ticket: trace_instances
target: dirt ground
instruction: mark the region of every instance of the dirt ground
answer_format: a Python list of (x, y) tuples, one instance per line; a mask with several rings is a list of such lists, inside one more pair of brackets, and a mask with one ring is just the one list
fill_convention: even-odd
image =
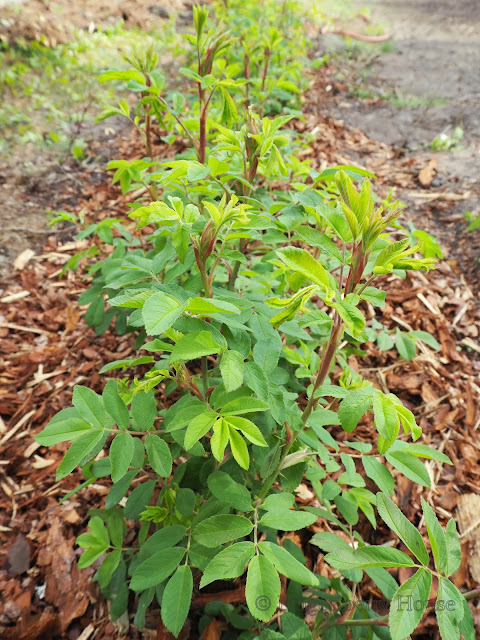
[[(417, 179), (416, 189), (405, 190), (398, 196), (409, 205), (415, 225), (427, 230), (438, 238), (445, 251), (445, 257), (458, 262), (477, 291), (480, 285), (480, 274), (476, 260), (480, 255), (480, 233), (465, 235), (464, 212), (480, 213), (480, 112), (478, 108), (480, 93), (480, 3), (476, 0), (379, 0), (367, 4), (371, 9), (371, 22), (382, 24), (391, 35), (391, 51), (382, 52), (378, 45), (371, 45), (372, 52), (365, 63), (355, 61), (331, 98), (326, 100), (325, 111), (350, 126), (360, 128), (372, 139), (389, 145), (396, 156), (392, 164), (397, 166), (410, 160)], [(456, 151), (432, 151), (428, 146), (441, 134), (451, 135), (456, 127), (460, 127), (464, 134)], [(325, 49), (341, 50), (345, 42), (337, 36), (326, 36), (321, 42)], [(358, 85), (373, 97), (361, 99), (352, 88)], [(429, 175), (423, 180), (417, 180), (423, 168)], [(367, 3), (358, 2), (359, 9)]]

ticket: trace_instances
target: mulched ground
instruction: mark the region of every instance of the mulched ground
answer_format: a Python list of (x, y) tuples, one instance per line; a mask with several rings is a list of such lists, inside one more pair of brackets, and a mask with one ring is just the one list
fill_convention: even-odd
[[(82, 480), (78, 471), (56, 484), (55, 472), (65, 448), (44, 449), (32, 439), (58, 410), (70, 404), (73, 385), (82, 383), (101, 391), (105, 379), (96, 373), (105, 362), (129, 356), (133, 338), (108, 332), (99, 338), (83, 321), (84, 309), (77, 307), (78, 295), (85, 287), (80, 271), (59, 279), (60, 270), (74, 252), (85, 246), (68, 231), (47, 236), (41, 253), (19, 262), (0, 287), (0, 417), (0, 590), (4, 595), (0, 607), (0, 638), (7, 640), (33, 640), (52, 638), (75, 640), (108, 640), (119, 637), (172, 639), (164, 629), (155, 610), (147, 620), (148, 630), (136, 632), (125, 619), (111, 624), (106, 605), (91, 580), (93, 569), (79, 571), (76, 564), (79, 553), (73, 539), (86, 528), (88, 508), (101, 506), (107, 488), (98, 482), (59, 507), (58, 500)], [(458, 588), (470, 590), (480, 583), (479, 485), (480, 475), (480, 345), (480, 315), (474, 275), (460, 268), (461, 261), (450, 253), (449, 260), (441, 263), (437, 272), (410, 275), (403, 281), (394, 278), (388, 286), (387, 305), (376, 317), (389, 328), (422, 329), (436, 336), (442, 347), (438, 353), (423, 347), (414, 362), (401, 361), (395, 351), (379, 352), (373, 344), (366, 359), (351, 358), (351, 364), (379, 387), (397, 394), (418, 418), (424, 432), (424, 442), (442, 450), (455, 462), (452, 467), (428, 461), (432, 490), (423, 490), (399, 475), (396, 496), (406, 515), (427, 535), (420, 517), (420, 493), (434, 504), (444, 524), (453, 513), (459, 525), (463, 550), (463, 564), (453, 579)], [(418, 174), (425, 161), (398, 157), (390, 147), (373, 142), (362, 133), (321, 115), (321, 103), (328, 98), (329, 76), (319, 76), (305, 103), (306, 122), (296, 124), (297, 128), (316, 132), (311, 154), (317, 166), (358, 163), (377, 174), (376, 189), (385, 194), (392, 185), (401, 199), (405, 192), (418, 191)], [(124, 216), (127, 200), (98, 168), (79, 169), (72, 187), (73, 210), (85, 210), (92, 219), (107, 215)], [(314, 570), (327, 576), (332, 571), (306, 543), (304, 537), (293, 535)], [(133, 157), (140, 150), (127, 130), (117, 136), (116, 157)], [(231, 591), (210, 595), (206, 598), (242, 602), (243, 586), (241, 579), (233, 583)], [(429, 614), (415, 638), (438, 638), (433, 615)], [(369, 542), (384, 542), (388, 533), (381, 529), (375, 532), (362, 520), (362, 533)], [(446, 201), (436, 197), (421, 201), (421, 221), (428, 220), (429, 212)], [(375, 586), (366, 579), (361, 590), (364, 600), (382, 598)], [(206, 640), (221, 639), (222, 623), (215, 620), (202, 637)], [(299, 502), (315, 505), (315, 497), (306, 483), (299, 490)], [(357, 432), (369, 439), (373, 429), (367, 418)], [(408, 569), (400, 569), (398, 577), (402, 582), (409, 577)], [(186, 629), (181, 638), (197, 637)], [(198, 606), (206, 596), (194, 595)], [(311, 531), (323, 530), (321, 521)], [(99, 153), (93, 142), (92, 154)]]

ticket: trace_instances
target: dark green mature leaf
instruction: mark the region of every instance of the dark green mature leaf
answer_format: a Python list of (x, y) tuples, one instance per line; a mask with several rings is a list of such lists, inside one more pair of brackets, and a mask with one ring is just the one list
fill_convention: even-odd
[(255, 546), (253, 542), (239, 542), (223, 550), (219, 553), (210, 561), (205, 570), (200, 583), (200, 589), (212, 582), (220, 579), (224, 580), (238, 577), (244, 573), (246, 565), (255, 554)]
[(445, 534), (440, 524), (432, 507), (421, 497), (421, 503), (432, 551), (437, 569), (441, 573), (445, 572), (447, 564), (447, 551)]
[(43, 446), (51, 446), (66, 441), (73, 441), (93, 430), (90, 424), (79, 417), (66, 417), (60, 416), (64, 412), (59, 412), (35, 438), (36, 441)]
[(175, 548), (164, 549), (154, 554), (137, 566), (134, 570), (130, 584), (130, 588), (135, 591), (141, 591), (159, 584), (164, 581), (167, 577), (173, 573), (185, 554), (186, 548), (173, 547)]
[(253, 525), (247, 518), (237, 515), (215, 515), (204, 520), (194, 527), (193, 532), (195, 538), (198, 543), (210, 548), (247, 536), (253, 529)]
[(379, 514), (391, 530), (398, 535), (398, 536), (421, 563), (427, 566), (429, 562), (429, 555), (419, 531), (403, 514), (396, 504), (385, 494), (379, 493), (377, 496), (377, 509)]
[(277, 608), (279, 602), (281, 586), (279, 577), (277, 572), (270, 561), (264, 556), (255, 556), (250, 562), (248, 569), (245, 594), (249, 611), (255, 617), (261, 620), (266, 621), (270, 619)]
[(133, 459), (135, 445), (133, 436), (126, 432), (119, 432), (115, 437), (110, 447), (110, 451), (109, 455), (111, 464), (111, 473), (112, 481), (115, 483), (125, 476)]
[(362, 547), (348, 551), (343, 549), (329, 553), (325, 556), (325, 560), (332, 566), (340, 570), (348, 569), (374, 567), (409, 567), (414, 566), (414, 563), (408, 555), (396, 549), (387, 547), (371, 545), (373, 546)]
[(243, 383), (245, 369), (244, 358), (238, 351), (232, 350), (228, 350), (223, 353), (220, 364), (220, 369), (225, 388), (227, 392), (233, 391), (240, 387)]
[(277, 530), (286, 531), (292, 531), (302, 529), (312, 524), (317, 521), (317, 517), (311, 513), (303, 511), (297, 511), (279, 508), (268, 512), (263, 516), (259, 522), (261, 524)]
[(459, 624), (460, 631), (464, 639), (465, 640), (476, 640), (475, 626), (475, 622), (471, 611), (467, 601), (465, 598), (462, 598), (463, 602), (463, 608), (464, 614)]
[(387, 599), (391, 600), (399, 586), (395, 579), (386, 569), (379, 567), (375, 568), (371, 567), (365, 569), (365, 573), (370, 577), (375, 584), (382, 592)]
[(437, 598), (435, 608), (439, 629), (443, 640), (460, 640), (460, 631), (459, 624), (464, 616), (464, 597), (454, 584), (444, 577), (440, 577), (438, 587)]
[(269, 542), (260, 542), (259, 549), (262, 554), (269, 559), (277, 571), (288, 578), (297, 582), (303, 585), (318, 586), (318, 577), (297, 560), (284, 548), (276, 544)]
[(57, 470), (56, 479), (58, 481), (70, 474), (75, 468), (94, 448), (101, 440), (104, 434), (103, 429), (91, 429), (90, 431), (81, 436), (72, 443), (61, 462)]
[(147, 538), (141, 547), (141, 551), (142, 555), (147, 554), (152, 554), (162, 550), (174, 547), (180, 540), (182, 540), (186, 533), (186, 527), (179, 525), (171, 525), (157, 531)]
[(389, 628), (392, 636), (392, 640), (405, 640), (413, 631), (416, 628), (422, 617), (428, 602), (432, 580), (432, 575), (429, 570), (419, 569), (415, 574), (399, 587), (392, 600), (389, 615)]
[(102, 398), (96, 394), (93, 390), (86, 387), (78, 385), (74, 387), (73, 394), (73, 404), (80, 414), (82, 418), (94, 427), (103, 428), (105, 425), (107, 418)]
[(344, 430), (348, 432), (352, 432), (365, 412), (371, 407), (374, 391), (372, 387), (368, 386), (363, 388), (352, 391), (341, 401), (338, 413), (339, 420)]
[(178, 636), (186, 620), (190, 607), (193, 590), (193, 578), (191, 568), (187, 565), (181, 565), (175, 572), (168, 582), (163, 593), (161, 611), (162, 620), (166, 627), (174, 636)]
[(172, 468), (172, 459), (169, 447), (163, 439), (156, 435), (152, 435), (148, 434), (145, 440), (145, 447), (150, 465), (160, 476), (168, 478), (170, 476)]
[(418, 458), (403, 451), (386, 452), (386, 459), (391, 465), (412, 481), (423, 486), (430, 487), (431, 485), (431, 481), (427, 470), (425, 466)]
[(141, 392), (134, 395), (131, 406), (132, 416), (139, 429), (146, 431), (153, 427), (156, 416), (157, 408), (155, 398), (153, 392), (151, 391), (147, 393)]
[(390, 496), (392, 495), (395, 487), (395, 481), (392, 475), (385, 465), (384, 465), (373, 456), (366, 456), (362, 456), (362, 461), (366, 475), (376, 483), (380, 490)]
[(116, 380), (112, 379), (107, 382), (107, 383), (103, 391), (102, 396), (105, 409), (120, 429), (127, 429), (130, 423), (130, 419), (128, 409), (118, 393), (118, 384)]
[(209, 476), (207, 481), (208, 487), (215, 497), (237, 510), (247, 512), (252, 510), (252, 499), (250, 493), (246, 487), (238, 483), (226, 473), (218, 471), (213, 473)]
[(446, 560), (445, 575), (448, 577), (454, 574), (459, 569), (461, 562), (461, 545), (457, 534), (455, 521), (451, 518), (447, 524), (445, 531), (446, 555)]

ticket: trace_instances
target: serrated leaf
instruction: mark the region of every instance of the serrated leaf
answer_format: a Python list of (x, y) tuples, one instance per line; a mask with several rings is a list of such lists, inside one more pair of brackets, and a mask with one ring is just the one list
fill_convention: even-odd
[(137, 566), (134, 570), (130, 584), (130, 588), (134, 591), (142, 591), (151, 587), (154, 587), (162, 582), (175, 571), (186, 552), (186, 548), (173, 547), (175, 548), (164, 549), (154, 554)]
[(392, 475), (385, 465), (384, 465), (373, 456), (363, 456), (362, 461), (366, 475), (375, 482), (381, 491), (389, 496), (392, 496), (395, 486), (395, 481)]
[(157, 411), (157, 407), (154, 395), (152, 391), (146, 392), (142, 391), (134, 395), (133, 398), (131, 408), (132, 416), (137, 426), (143, 431), (147, 431), (153, 427), (155, 420)]
[(229, 438), (232, 454), (235, 460), (240, 467), (246, 470), (249, 468), (250, 460), (247, 445), (242, 437), (235, 428), (234, 428), (227, 422), (228, 426)]
[(436, 604), (435, 609), (439, 629), (443, 640), (460, 640), (460, 631), (459, 624), (464, 616), (464, 597), (454, 584), (444, 577), (440, 577), (439, 580)]
[(353, 390), (341, 402), (338, 412), (338, 416), (343, 429), (349, 432), (353, 431), (364, 414), (371, 406), (372, 402), (372, 398), (374, 391), (372, 387), (364, 387), (364, 388)]
[(64, 419), (58, 419), (58, 413), (34, 439), (41, 445), (48, 447), (66, 441), (74, 441), (91, 431), (93, 428), (89, 423), (78, 417), (68, 417)]
[(394, 440), (397, 437), (399, 428), (399, 419), (397, 413), (396, 405), (389, 396), (378, 391), (373, 397), (374, 424), (379, 434), (388, 441)]
[(104, 428), (107, 418), (104, 406), (101, 397), (92, 390), (86, 387), (78, 385), (74, 387), (72, 400), (75, 407), (78, 411), (81, 417), (90, 424), (95, 427)]
[(190, 421), (185, 434), (184, 446), (187, 451), (193, 447), (195, 443), (203, 437), (218, 419), (218, 415), (212, 411), (208, 410), (198, 415)]
[(447, 524), (445, 531), (446, 553), (446, 566), (445, 573), (447, 577), (453, 575), (459, 568), (461, 564), (461, 545), (457, 534), (455, 521), (451, 518)]
[(170, 476), (172, 469), (172, 459), (169, 447), (163, 439), (156, 435), (147, 434), (145, 441), (145, 447), (150, 465), (156, 472), (159, 476), (167, 478)]
[(264, 621), (269, 620), (272, 616), (277, 608), (279, 602), (281, 586), (279, 577), (277, 572), (269, 560), (264, 556), (255, 556), (250, 562), (248, 569), (245, 594), (249, 611), (254, 617)]
[(430, 542), (432, 551), (437, 569), (441, 573), (445, 573), (447, 562), (447, 552), (445, 534), (440, 524), (432, 507), (421, 497), (421, 503), (428, 535)]
[(416, 346), (414, 341), (405, 333), (397, 329), (395, 336), (395, 344), (397, 349), (400, 356), (408, 361), (412, 361), (416, 354)]
[(365, 326), (365, 318), (362, 312), (352, 304), (348, 303), (343, 300), (332, 305), (337, 311), (344, 322), (350, 334), (354, 337), (358, 337), (362, 332)]
[(325, 561), (333, 567), (340, 570), (348, 570), (357, 568), (378, 567), (413, 567), (414, 563), (411, 558), (401, 551), (393, 548), (372, 545), (367, 547), (361, 547), (357, 549), (352, 549), (349, 551), (343, 548), (340, 550), (328, 553), (325, 557)]
[(406, 518), (396, 504), (385, 494), (379, 493), (377, 496), (377, 509), (379, 514), (390, 529), (398, 536), (421, 563), (427, 566), (429, 562), (429, 555), (421, 535), (417, 528)]
[(183, 565), (178, 568), (170, 579), (165, 587), (162, 598), (161, 613), (163, 623), (174, 636), (178, 636), (185, 622), (190, 608), (193, 591), (193, 578), (191, 568), (187, 565)]
[(147, 335), (158, 335), (169, 329), (183, 312), (186, 306), (171, 296), (162, 292), (158, 292), (148, 298), (142, 309), (142, 315)]
[(190, 183), (199, 181), (205, 179), (209, 174), (211, 170), (210, 167), (196, 162), (190, 162), (187, 168), (186, 175), (187, 179)]
[(215, 580), (223, 580), (232, 579), (241, 576), (244, 572), (247, 564), (255, 553), (255, 545), (251, 542), (239, 542), (223, 550), (212, 559), (207, 566), (203, 574), (200, 584), (200, 588), (204, 587)]
[(252, 511), (252, 501), (250, 493), (246, 487), (238, 483), (226, 473), (221, 471), (217, 471), (209, 475), (207, 482), (208, 487), (212, 493), (216, 498), (237, 510), (247, 512)]
[(428, 472), (424, 465), (417, 457), (410, 455), (406, 452), (402, 451), (394, 451), (392, 452), (387, 452), (385, 457), (390, 464), (408, 478), (414, 482), (423, 486), (430, 487), (431, 483)]
[(111, 473), (112, 481), (115, 483), (125, 476), (133, 459), (135, 445), (133, 436), (126, 432), (119, 432), (111, 443), (109, 456), (111, 464)]
[(107, 383), (103, 391), (102, 396), (104, 405), (107, 412), (120, 429), (127, 429), (130, 423), (130, 419), (128, 409), (118, 393), (118, 385), (116, 380), (111, 379)]
[(233, 391), (240, 387), (243, 383), (245, 369), (244, 358), (239, 352), (232, 350), (228, 350), (223, 353), (220, 364), (220, 370), (226, 391), (229, 392)]
[(198, 331), (183, 336), (177, 341), (171, 353), (169, 360), (170, 365), (180, 360), (186, 361), (209, 355), (220, 353), (224, 350), (225, 345), (218, 342), (213, 334), (209, 331)]
[(194, 536), (197, 542), (207, 547), (211, 548), (247, 536), (253, 529), (253, 525), (247, 518), (237, 515), (214, 515), (200, 522), (193, 530)]
[(238, 398), (227, 403), (222, 407), (221, 414), (225, 416), (232, 416), (249, 413), (265, 411), (269, 409), (269, 405), (262, 400), (246, 396)]
[(56, 481), (58, 481), (69, 475), (94, 448), (100, 441), (105, 433), (100, 429), (91, 429), (91, 431), (81, 436), (72, 443), (61, 462), (57, 470), (56, 477)]
[(285, 509), (274, 509), (276, 510), (269, 511), (261, 517), (260, 524), (277, 530), (286, 531), (292, 531), (299, 530), (311, 525), (317, 521), (317, 517), (312, 513), (304, 511), (297, 511)]
[(290, 554), (287, 550), (277, 544), (265, 541), (260, 543), (258, 547), (261, 553), (270, 560), (277, 571), (291, 580), (293, 580), (303, 585), (314, 586), (318, 586), (318, 577)]
[(399, 587), (392, 600), (389, 615), (389, 628), (393, 640), (405, 640), (413, 631), (417, 626), (421, 619), (426, 608), (428, 602), (432, 580), (432, 575), (429, 570), (419, 569), (415, 574)]
[(249, 441), (258, 446), (262, 446), (263, 447), (268, 446), (260, 430), (252, 421), (242, 417), (229, 415), (224, 418), (227, 424), (240, 431)]
[(330, 290), (330, 284), (327, 272), (324, 268), (308, 251), (294, 247), (287, 247), (277, 251), (277, 254), (288, 267), (297, 273), (299, 273), (307, 278), (311, 281), (321, 286), (326, 290)]

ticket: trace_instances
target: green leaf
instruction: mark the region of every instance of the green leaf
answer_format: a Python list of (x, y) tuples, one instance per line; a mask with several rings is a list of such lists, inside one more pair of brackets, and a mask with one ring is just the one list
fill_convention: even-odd
[(57, 470), (56, 477), (56, 481), (58, 481), (69, 475), (94, 448), (100, 441), (105, 433), (100, 429), (92, 429), (88, 432), (81, 436), (72, 443), (61, 462)]
[(111, 473), (112, 481), (115, 483), (125, 476), (128, 470), (133, 458), (135, 446), (133, 436), (126, 432), (119, 432), (111, 443), (109, 456), (111, 464)]
[(253, 359), (267, 375), (273, 371), (277, 366), (281, 352), (283, 348), (283, 344), (279, 338), (275, 337), (276, 338), (268, 338), (260, 340), (256, 343), (253, 352)]
[(207, 547), (211, 548), (247, 536), (253, 529), (253, 525), (247, 518), (237, 515), (216, 515), (208, 518), (200, 522), (193, 530), (194, 536), (197, 542)]
[(373, 456), (363, 456), (362, 461), (366, 475), (376, 483), (380, 490), (390, 496), (392, 495), (395, 487), (395, 481), (392, 475), (385, 465), (384, 465)]
[(116, 380), (112, 379), (107, 382), (107, 383), (103, 391), (102, 396), (104, 405), (107, 412), (111, 417), (120, 429), (127, 429), (130, 423), (129, 413), (125, 404), (118, 393), (118, 385)]
[(326, 235), (311, 227), (307, 226), (300, 226), (295, 229), (295, 233), (310, 246), (319, 248), (328, 256), (342, 262), (342, 255), (336, 244)]
[(209, 355), (220, 353), (224, 350), (225, 345), (221, 344), (216, 340), (214, 335), (209, 331), (201, 331), (188, 334), (179, 339), (173, 349), (169, 359), (170, 364), (174, 363), (180, 360), (186, 361)]
[(389, 396), (378, 391), (373, 397), (373, 404), (374, 420), (375, 426), (379, 434), (388, 441), (394, 440), (397, 437), (399, 429), (399, 419), (397, 413), (396, 405)]
[(437, 569), (441, 573), (445, 573), (447, 562), (447, 552), (445, 534), (440, 524), (432, 507), (421, 497), (421, 503), (428, 535), (431, 545), (431, 547)]
[(238, 398), (227, 403), (222, 408), (221, 415), (230, 416), (269, 410), (269, 406), (267, 403), (259, 399), (246, 396)]
[(276, 509), (266, 513), (261, 519), (259, 523), (270, 528), (283, 531), (292, 531), (299, 530), (311, 525), (317, 521), (317, 517), (311, 513), (303, 511), (296, 511), (285, 509)]
[(472, 613), (468, 604), (467, 600), (463, 597), (462, 599), (463, 603), (463, 608), (464, 614), (459, 624), (459, 628), (464, 640), (476, 640), (475, 626), (475, 622)]
[(232, 579), (241, 576), (244, 572), (247, 564), (255, 553), (255, 546), (253, 542), (239, 542), (223, 550), (212, 559), (207, 566), (203, 574), (200, 584), (200, 589), (216, 580), (223, 580)]
[(451, 518), (447, 524), (445, 531), (446, 553), (446, 562), (445, 575), (448, 577), (454, 574), (459, 568), (461, 564), (461, 545), (457, 534), (455, 521)]
[(433, 335), (427, 332), (420, 330), (409, 331), (409, 335), (423, 342), (432, 348), (436, 351), (440, 350), (440, 345)]
[(362, 332), (366, 323), (364, 315), (358, 308), (351, 304), (344, 301), (341, 301), (331, 305), (332, 307), (336, 309), (344, 322), (350, 334), (354, 337), (358, 337)]
[(227, 446), (229, 437), (229, 428), (225, 419), (222, 418), (214, 422), (213, 427), (213, 434), (210, 440), (211, 451), (215, 459), (220, 462), (223, 458), (226, 446)]
[(387, 525), (404, 543), (407, 547), (423, 565), (427, 566), (429, 562), (429, 555), (421, 535), (417, 528), (406, 518), (396, 504), (385, 494), (379, 493), (377, 496), (377, 509), (379, 514)]
[(187, 451), (193, 447), (195, 443), (199, 441), (210, 429), (218, 419), (218, 415), (212, 411), (208, 410), (203, 413), (201, 413), (191, 420), (187, 428), (185, 435), (184, 446)]
[(231, 426), (227, 421), (228, 427), (229, 438), (232, 454), (235, 460), (240, 467), (246, 470), (248, 470), (250, 462), (248, 450), (247, 446), (244, 440), (237, 430)]
[(367, 410), (371, 407), (374, 389), (370, 386), (352, 391), (341, 401), (338, 412), (338, 415), (342, 428), (348, 432), (352, 432), (356, 427), (359, 421)]
[(193, 591), (193, 579), (191, 570), (188, 565), (181, 565), (169, 580), (163, 593), (161, 608), (161, 614), (163, 623), (174, 636), (178, 636), (185, 622), (190, 608)]
[(385, 457), (390, 464), (397, 469), (412, 481), (427, 487), (431, 486), (430, 478), (427, 470), (422, 462), (417, 458), (403, 451), (395, 451), (393, 452), (388, 452)]
[(399, 587), (392, 600), (389, 615), (389, 628), (393, 640), (404, 640), (412, 633), (419, 623), (426, 608), (428, 602), (432, 580), (432, 575), (429, 570), (419, 569), (415, 574)]
[(435, 606), (436, 615), (442, 640), (460, 640), (460, 631), (459, 624), (464, 616), (464, 597), (454, 584), (444, 577), (440, 577), (438, 587), (437, 598)]
[(371, 286), (368, 286), (359, 294), (361, 299), (371, 302), (375, 306), (382, 308), (385, 306), (386, 291), (381, 290)]
[(152, 391), (148, 392), (140, 392), (134, 395), (133, 398), (131, 408), (132, 416), (137, 426), (142, 430), (147, 431), (153, 427), (157, 411), (157, 407), (154, 395)]
[(157, 585), (161, 583), (175, 571), (186, 552), (186, 548), (173, 547), (175, 548), (164, 549), (154, 554), (137, 566), (134, 570), (130, 584), (130, 588), (135, 591), (141, 591)]
[(59, 418), (62, 411), (58, 413), (34, 439), (43, 446), (51, 446), (66, 441), (73, 441), (93, 430), (90, 424), (78, 417), (71, 417)]
[(211, 170), (208, 166), (201, 164), (197, 162), (189, 162), (186, 173), (187, 179), (189, 183), (196, 182), (202, 180), (208, 176)]
[(269, 560), (264, 556), (255, 556), (250, 562), (248, 569), (246, 585), (246, 598), (249, 611), (255, 617), (263, 621), (269, 620), (273, 615), (277, 608), (279, 602), (281, 586), (279, 577), (277, 572)]
[(205, 316), (210, 316), (213, 314), (218, 313), (239, 314), (241, 309), (230, 303), (212, 298), (206, 298), (196, 297), (189, 300), (186, 309), (189, 312), (194, 315)]
[(122, 556), (122, 550), (115, 550), (107, 555), (103, 561), (99, 569), (96, 577), (99, 585), (101, 589), (105, 589), (110, 583), (113, 575), (119, 564)]
[(146, 436), (145, 445), (150, 466), (154, 469), (159, 476), (168, 478), (170, 476), (172, 469), (172, 457), (168, 445), (163, 439), (156, 435), (149, 435)]
[(150, 554), (166, 549), (174, 547), (180, 540), (182, 540), (186, 533), (186, 527), (179, 525), (170, 525), (153, 533), (150, 537), (148, 537), (142, 545), (140, 551), (141, 555)]
[(356, 568), (379, 567), (411, 567), (415, 565), (410, 557), (401, 551), (388, 547), (371, 545), (373, 546), (362, 547), (348, 551), (343, 549), (329, 553), (325, 556), (325, 561), (333, 567), (340, 570), (348, 570)]
[(93, 390), (86, 387), (78, 385), (74, 387), (73, 394), (73, 404), (80, 414), (81, 417), (90, 424), (95, 427), (104, 428), (107, 418), (102, 399)]
[(142, 315), (146, 331), (148, 335), (158, 335), (169, 329), (183, 312), (187, 304), (182, 304), (173, 297), (162, 292), (159, 292), (149, 297), (142, 309)]
[(327, 272), (321, 264), (306, 250), (294, 247), (285, 247), (276, 252), (283, 262), (292, 270), (304, 276), (316, 284), (321, 285), (325, 290), (330, 290), (330, 284)]
[(233, 391), (240, 387), (243, 383), (245, 369), (244, 358), (240, 353), (234, 350), (228, 350), (223, 353), (220, 364), (220, 369), (222, 378), (226, 391), (229, 392)]
[(238, 510), (248, 512), (253, 510), (250, 493), (246, 487), (238, 483), (226, 473), (220, 471), (216, 471), (209, 476), (207, 481), (208, 487), (214, 496), (221, 501)]
[(261, 542), (258, 546), (261, 553), (270, 560), (277, 571), (288, 578), (304, 585), (318, 587), (318, 577), (297, 560), (285, 549), (277, 544), (269, 542)]
[(258, 446), (268, 446), (259, 428), (251, 421), (245, 418), (228, 415), (224, 419), (227, 423), (235, 429), (240, 430), (249, 441)]
[(365, 569), (365, 573), (370, 577), (375, 584), (382, 592), (385, 597), (389, 600), (391, 600), (399, 586), (395, 579), (386, 569), (378, 567), (375, 568), (371, 567)]
[(398, 329), (397, 328), (395, 336), (395, 341), (396, 347), (400, 356), (408, 361), (412, 361), (416, 354), (416, 346), (414, 341), (405, 333)]

